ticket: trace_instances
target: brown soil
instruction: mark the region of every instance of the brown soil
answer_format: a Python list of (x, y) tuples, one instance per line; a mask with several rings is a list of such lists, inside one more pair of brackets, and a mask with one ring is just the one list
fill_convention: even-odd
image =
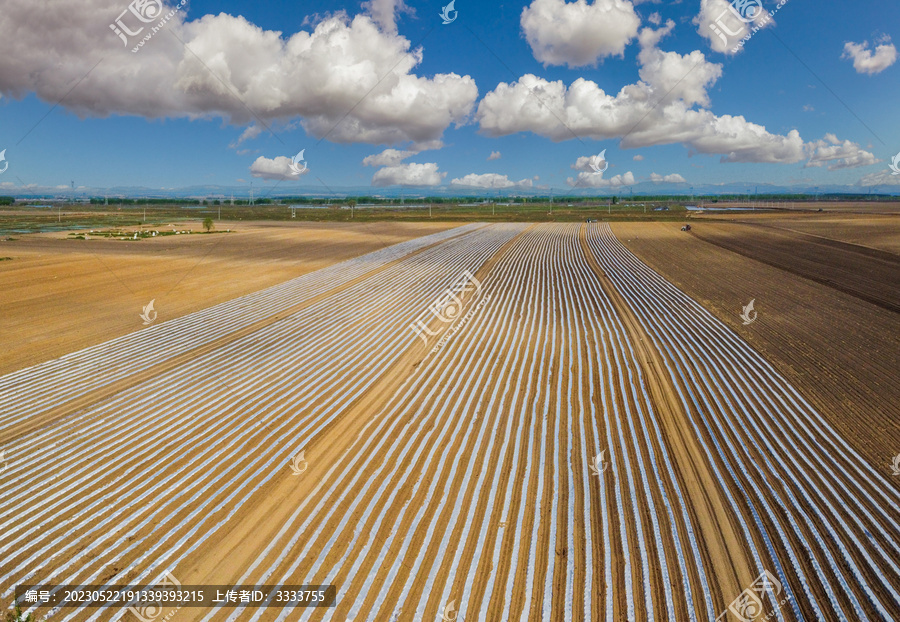
[[(739, 225), (696, 223), (691, 233), (680, 232), (678, 225), (659, 223), (615, 223), (613, 229), (619, 239), (643, 261), (726, 323), (776, 366), (848, 440), (865, 457), (890, 477), (890, 459), (900, 451), (900, 421), (896, 416), (900, 395), (900, 337), (898, 313), (870, 303), (840, 289), (863, 288), (882, 300), (895, 301), (900, 290), (874, 292), (861, 278), (854, 283), (852, 269), (864, 270), (880, 283), (894, 282), (900, 275), (887, 260), (857, 252), (834, 250), (828, 262), (848, 261), (830, 275), (837, 287), (810, 280), (797, 273), (816, 270), (806, 259), (836, 247), (819, 245), (794, 236), (787, 243), (782, 232)], [(746, 327), (740, 317), (742, 307), (754, 299), (759, 319)], [(725, 249), (725, 243), (738, 245), (743, 254)], [(829, 273), (822, 268), (819, 274), (828, 279)], [(900, 231), (895, 224), (894, 236), (900, 239)], [(791, 263), (792, 248), (798, 259)], [(770, 265), (776, 262), (785, 269)]]
[(142, 307), (154, 299), (159, 321), (172, 319), (393, 244), (457, 226), (449, 223), (371, 223), (355, 225), (311, 223), (236, 223), (218, 224), (217, 229), (230, 228), (232, 232), (200, 235), (201, 225), (178, 223), (179, 230), (194, 229), (194, 234), (128, 241), (93, 238), (88, 240), (66, 239), (66, 232), (15, 235), (15, 240), (0, 243), (0, 256), (10, 256), (14, 260), (0, 262), (0, 344), (0, 375), (141, 329)]

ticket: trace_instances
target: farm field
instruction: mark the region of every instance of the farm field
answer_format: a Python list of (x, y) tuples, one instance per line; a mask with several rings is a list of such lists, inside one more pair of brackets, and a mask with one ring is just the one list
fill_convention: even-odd
[[(790, 268), (774, 267), (765, 239), (756, 247), (744, 246), (749, 252), (734, 252), (719, 244), (707, 242), (708, 228), (723, 232), (726, 240), (737, 238), (748, 229), (742, 224), (695, 222), (691, 236), (668, 224), (615, 223), (612, 228), (622, 242), (639, 258), (718, 317), (757, 350), (791, 381), (870, 463), (886, 475), (891, 475), (890, 461), (900, 450), (900, 421), (897, 417), (900, 389), (897, 378), (900, 367), (900, 332), (896, 313), (862, 299), (823, 281), (838, 277), (822, 269), (823, 280), (809, 280)], [(885, 268), (885, 255), (870, 257), (850, 252), (850, 261), (864, 264), (859, 274), (876, 274), (880, 279), (898, 277)], [(745, 326), (740, 318), (741, 308), (754, 299), (759, 319)], [(900, 240), (900, 226), (895, 221), (882, 225), (882, 236), (887, 240)], [(798, 257), (806, 256), (803, 239), (794, 242)], [(755, 241), (768, 235), (768, 231), (750, 230)], [(776, 243), (783, 241), (779, 230), (771, 234)], [(856, 285), (850, 272), (846, 290)], [(830, 260), (841, 257), (840, 248)]]
[[(183, 584), (335, 584), (338, 602), (334, 609), (266, 608), (179, 609), (175, 620), (716, 620), (728, 608), (738, 614), (739, 598), (765, 571), (777, 587), (761, 600), (770, 620), (893, 620), (900, 609), (900, 491), (887, 466), (900, 441), (896, 413), (898, 335), (889, 257), (844, 250), (828, 260), (852, 262), (851, 271), (879, 264), (878, 278), (861, 290), (848, 273), (834, 287), (752, 258), (743, 240), (738, 253), (703, 238), (740, 239), (725, 224), (698, 222), (693, 236), (670, 224), (476, 224), (348, 232), (335, 249), (327, 247), (332, 231), (311, 232), (299, 265), (280, 265), (296, 237), (274, 229), (273, 271), (256, 281), (238, 277), (260, 271), (266, 259), (250, 254), (228, 290), (181, 301), (181, 311), (137, 331), (92, 332), (84, 349), (69, 337), (56, 347), (67, 355), (0, 377), (0, 428), (6, 467), (0, 475), (0, 502), (18, 507), (0, 529), (0, 596), (7, 604), (17, 583), (147, 585), (168, 571)], [(55, 620), (131, 620), (125, 609), (38, 609)], [(760, 321), (744, 327), (736, 314), (755, 295)], [(237, 245), (220, 274), (249, 249)], [(820, 255), (794, 240), (813, 265)], [(19, 300), (21, 318), (39, 302)], [(26, 345), (7, 369), (21, 369)], [(818, 327), (801, 311), (817, 308)], [(135, 260), (130, 279), (146, 269)]]
[[(779, 213), (765, 213), (743, 214), (733, 221), (805, 234), (879, 250), (900, 254), (900, 235), (897, 224), (897, 215), (891, 207), (884, 206), (885, 213), (873, 214), (823, 214), (811, 213), (802, 215)], [(721, 220), (721, 217), (712, 217), (704, 216), (696, 220)], [(829, 204), (825, 207), (830, 212), (833, 207)]]
[(794, 274), (820, 283), (891, 311), (900, 312), (900, 255), (837, 240), (778, 228), (764, 228), (744, 223), (727, 223), (705, 222), (690, 233), (704, 241)]
[[(445, 223), (377, 223), (332, 225), (325, 223), (226, 222), (216, 223), (216, 231), (232, 231), (210, 235), (180, 235), (130, 241), (104, 239), (94, 236), (87, 240), (67, 239), (67, 232), (16, 235), (12, 241), (0, 241), (0, 256), (9, 256), (13, 260), (0, 262), (0, 284), (4, 293), (0, 299), (0, 339), (5, 349), (0, 359), (0, 375), (138, 330), (143, 324), (140, 315), (144, 306), (154, 299), (159, 321), (169, 320), (259, 290), (346, 259), (452, 226)], [(177, 229), (201, 231), (200, 222), (178, 222)], [(166, 231), (175, 230), (174, 225), (143, 227)]]

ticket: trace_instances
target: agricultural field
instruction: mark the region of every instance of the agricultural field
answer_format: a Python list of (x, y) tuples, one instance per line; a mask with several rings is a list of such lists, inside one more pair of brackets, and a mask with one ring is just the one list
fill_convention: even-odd
[[(862, 248), (847, 234), (826, 239), (824, 228), (731, 222), (702, 217), (685, 233), (674, 223), (519, 223), (318, 225), (288, 228), (258, 223), (215, 236), (164, 236), (134, 240), (64, 240), (65, 234), (42, 234), (10, 248), (27, 258), (0, 265), (6, 322), (0, 381), (0, 500), (7, 509), (0, 532), (0, 600), (11, 604), (16, 585), (152, 585), (175, 578), (182, 585), (335, 585), (334, 607), (302, 607), (293, 599), (268, 606), (182, 607), (163, 604), (153, 619), (185, 621), (652, 620), (895, 620), (900, 609), (900, 486), (889, 465), (900, 448), (896, 239)], [(138, 313), (152, 289), (135, 285), (126, 296), (91, 286), (105, 260), (127, 284), (153, 267), (154, 280), (191, 278), (194, 286), (161, 301), (178, 311), (140, 324)], [(133, 306), (132, 330), (116, 320), (73, 338), (88, 312), (59, 313), (106, 296), (110, 307)], [(138, 612), (124, 608), (53, 607), (23, 606), (52, 620), (132, 620)], [(75, 253), (54, 296), (37, 297), (29, 282), (60, 270), (59, 256)], [(38, 318), (60, 333), (52, 345), (27, 330)], [(742, 322), (739, 312), (754, 297), (759, 317)], [(215, 268), (179, 275), (215, 256)], [(95, 244), (104, 251), (70, 250), (73, 244)]]
[[(181, 221), (150, 226), (122, 228), (128, 240), (91, 234), (89, 229), (0, 236), (0, 257), (9, 256), (11, 260), (0, 263), (0, 309), (1, 373), (6, 373), (133, 332), (143, 326), (140, 314), (151, 299), (160, 322), (210, 307), (368, 252), (452, 227), (445, 223), (399, 223), (377, 222), (356, 224), (239, 222), (216, 222), (217, 235), (204, 235), (199, 221)], [(188, 235), (176, 235), (174, 231), (195, 231)], [(151, 237), (153, 230), (169, 234)], [(74, 239), (74, 235), (87, 235), (87, 239)]]

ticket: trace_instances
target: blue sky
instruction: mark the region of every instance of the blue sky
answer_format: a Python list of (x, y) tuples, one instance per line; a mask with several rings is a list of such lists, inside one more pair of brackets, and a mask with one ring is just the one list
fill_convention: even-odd
[[(893, 43), (900, 38), (900, 6), (894, 3), (789, 0), (736, 54), (720, 48), (706, 25), (729, 5), (723, 0), (677, 3), (540, 0), (495, 4), (456, 0), (456, 20), (442, 25), (442, 2), (285, 2), (217, 2), (192, 0), (135, 53), (130, 51), (144, 32), (123, 44), (108, 26), (130, 5), (122, 0), (74, 0), (63, 16), (29, 0), (9, 0), (0, 29), (0, 143), (10, 167), (0, 175), (0, 194), (29, 188), (142, 186), (157, 189), (205, 184), (273, 188), (423, 185), (492, 189), (589, 187), (607, 191), (657, 178), (689, 186), (744, 181), (785, 185), (873, 185), (897, 183), (888, 166), (900, 147), (900, 69)], [(288, 39), (300, 32), (311, 33), (310, 49), (291, 49)], [(287, 167), (302, 148), (306, 170), (298, 175)], [(590, 168), (604, 149), (608, 169), (599, 175)], [(621, 140), (639, 118), (638, 145)], [(421, 50), (419, 63), (402, 52), (409, 43)], [(573, 82), (589, 84), (588, 94), (575, 97)], [(271, 127), (240, 141), (245, 128)], [(128, 12), (122, 21), (134, 29), (141, 24)], [(624, 87), (633, 89), (629, 97), (611, 102)], [(761, 1), (764, 9), (775, 12), (778, 2)], [(362, 160), (380, 154), (374, 166)], [(502, 82), (516, 88), (496, 92)]]

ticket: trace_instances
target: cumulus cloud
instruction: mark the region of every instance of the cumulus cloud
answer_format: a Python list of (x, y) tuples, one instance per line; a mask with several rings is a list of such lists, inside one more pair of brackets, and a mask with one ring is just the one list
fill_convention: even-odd
[(638, 56), (640, 81), (623, 87), (617, 94), (609, 94), (592, 81), (580, 77), (567, 87), (562, 81), (550, 81), (528, 73), (512, 83), (501, 83), (484, 97), (479, 104), (475, 117), (483, 134), (495, 137), (527, 131), (559, 142), (577, 137), (601, 140), (620, 138), (623, 149), (678, 143), (699, 154), (720, 155), (722, 162), (758, 163), (796, 163), (808, 158), (808, 149), (797, 130), (791, 130), (786, 135), (773, 134), (763, 126), (731, 114), (716, 115), (706, 108), (710, 101), (708, 91), (722, 75), (722, 65), (708, 61), (702, 52), (696, 51), (683, 55), (658, 49), (659, 38), (671, 30), (673, 24), (669, 22), (660, 30), (645, 29), (638, 35), (642, 48)]
[(487, 174), (468, 174), (461, 178), (456, 178), (451, 180), (450, 185), (460, 187), (468, 187), (488, 189), (503, 189), (515, 187), (528, 188), (534, 187), (532, 179), (525, 179), (518, 181), (513, 181), (509, 179), (507, 175), (489, 173)]
[(627, 44), (636, 36), (640, 21), (631, 2), (624, 0), (594, 0), (591, 5), (584, 0), (569, 3), (562, 0), (533, 0), (530, 5), (524, 8), (519, 21), (535, 58), (545, 65), (566, 65), (573, 67), (591, 65), (596, 66), (599, 60), (609, 56), (622, 55)]
[(285, 181), (296, 180), (309, 172), (308, 168), (299, 174), (295, 172), (291, 169), (292, 159), (284, 156), (278, 156), (273, 159), (269, 159), (260, 155), (253, 163), (250, 168), (251, 175), (257, 178), (261, 178), (267, 180), (276, 180)]
[(661, 93), (662, 97), (656, 100), (664, 104), (678, 100), (688, 107), (697, 104), (707, 107), (710, 103), (707, 89), (722, 76), (722, 65), (708, 62), (702, 52), (696, 51), (683, 55), (673, 52), (665, 52), (656, 47), (661, 37), (670, 32), (675, 25), (670, 19), (664, 28), (653, 30), (649, 28), (643, 29), (640, 36), (642, 48), (638, 56), (640, 67), (639, 74), (643, 83), (649, 86), (654, 94)]
[[(502, 136), (520, 132), (530, 132), (558, 141), (570, 139), (573, 135), (601, 140), (622, 137), (622, 147), (633, 148), (680, 142), (698, 153), (723, 155), (723, 162), (797, 162), (804, 159), (803, 142), (795, 129), (785, 136), (771, 134), (762, 126), (747, 121), (743, 116), (715, 115), (707, 109), (694, 109), (693, 104), (704, 104), (709, 101), (707, 90), (721, 76), (721, 65), (708, 62), (699, 50), (685, 56), (646, 46), (639, 55), (641, 81), (624, 87), (615, 95), (608, 94), (593, 81), (578, 78), (567, 88), (561, 80), (552, 82), (528, 73), (512, 84), (501, 83), (481, 100), (476, 113), (481, 132), (489, 136)], [(675, 71), (679, 77), (690, 71), (680, 84), (668, 71)], [(650, 45), (655, 37), (645, 36), (645, 41)], [(656, 104), (671, 89), (669, 95), (660, 105)]]
[(405, 4), (404, 0), (371, 0), (362, 3), (362, 7), (370, 14), (375, 22), (384, 30), (394, 34), (397, 32), (396, 19), (398, 13), (415, 14), (415, 10)]
[(416, 151), (400, 150), (389, 148), (377, 154), (367, 156), (362, 162), (364, 166), (371, 166), (375, 167), (388, 166), (395, 166), (400, 163), (405, 159), (417, 153)]
[(878, 42), (873, 52), (867, 40), (861, 43), (849, 42), (845, 43), (842, 59), (852, 59), (854, 68), (858, 73), (872, 75), (883, 71), (895, 63), (898, 57), (897, 49), (890, 41), (890, 37), (885, 37)]
[[(81, 0), (76, 10), (47, 11), (44, 5), (30, 0), (5, 0), (0, 28), (0, 40), (4, 41), (4, 54), (0, 55), (0, 95), (22, 97), (32, 92), (45, 101), (57, 102), (81, 116), (136, 115), (151, 118), (222, 118), (237, 124), (298, 118), (308, 134), (338, 142), (358, 142), (375, 144), (420, 143), (438, 140), (449, 125), (465, 122), (479, 96), (473, 78), (449, 73), (420, 78), (413, 70), (423, 59), (422, 47), (413, 49), (409, 40), (381, 27), (366, 13), (351, 18), (342, 12), (324, 17), (311, 32), (301, 31), (288, 37), (228, 14), (206, 15), (194, 21), (185, 21), (184, 11), (179, 12), (136, 53), (130, 51), (143, 34), (131, 38), (127, 45), (108, 28), (124, 9), (120, 0)], [(122, 18), (132, 30), (153, 25), (139, 23), (129, 12)], [(396, 9), (403, 3), (372, 1), (373, 14), (388, 4)]]
[(698, 33), (709, 41), (711, 47), (714, 51), (723, 53), (730, 52), (749, 33), (751, 28), (760, 28), (775, 25), (771, 14), (762, 7), (762, 3), (752, 1), (747, 3), (745, 9), (741, 12), (736, 11), (729, 0), (701, 0), (700, 12), (692, 22), (698, 26)]
[(592, 173), (598, 170), (607, 168), (607, 160), (599, 154), (595, 155), (585, 156), (580, 156), (571, 167), (572, 169)]
[(501, 157), (501, 153), (498, 151), (492, 151), (488, 158), (487, 159), (488, 161), (499, 160)]
[(681, 175), (676, 173), (665, 175), (660, 175), (656, 173), (651, 173), (650, 177), (650, 181), (654, 183), (666, 182), (669, 183), (686, 183), (686, 181)]
[(446, 173), (438, 172), (438, 165), (434, 163), (409, 163), (390, 166), (377, 170), (372, 179), (372, 185), (380, 187), (397, 185), (402, 186), (439, 186)]
[(833, 134), (826, 134), (824, 139), (808, 143), (806, 147), (809, 157), (806, 167), (821, 167), (827, 164), (829, 170), (835, 170), (853, 168), (872, 165), (880, 161), (871, 153), (864, 150), (856, 143), (846, 140), (842, 142)]
[(639, 154), (633, 157), (633, 160), (639, 162), (644, 160), (644, 156)]
[(635, 185), (635, 178), (632, 172), (629, 171), (623, 174), (617, 175), (609, 179), (605, 179), (602, 174), (597, 174), (586, 172), (580, 172), (576, 178), (567, 177), (567, 183), (574, 188), (612, 188)]

